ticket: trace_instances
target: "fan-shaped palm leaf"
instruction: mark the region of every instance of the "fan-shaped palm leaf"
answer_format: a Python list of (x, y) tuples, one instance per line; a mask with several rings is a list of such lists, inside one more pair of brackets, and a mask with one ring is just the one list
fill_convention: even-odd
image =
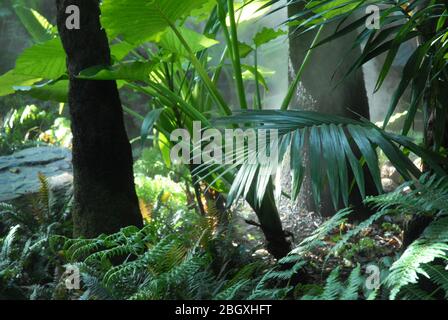
[[(406, 180), (416, 179), (421, 175), (420, 171), (399, 147), (403, 147), (421, 157), (437, 172), (443, 176), (444, 172), (439, 164), (447, 160), (414, 144), (410, 139), (394, 134), (389, 133), (366, 121), (361, 121), (335, 116), (306, 111), (266, 111), (243, 112), (229, 117), (216, 120), (217, 125), (229, 125), (244, 124), (249, 125), (259, 133), (263, 130), (278, 130), (278, 137), (273, 140), (266, 146), (258, 146), (257, 150), (250, 150), (246, 152), (248, 156), (242, 161), (232, 185), (229, 196), (230, 203), (249, 191), (247, 187), (255, 183), (257, 199), (261, 202), (266, 186), (267, 178), (279, 168), (289, 148), (291, 155), (290, 167), (293, 180), (293, 190), (292, 199), (296, 200), (301, 185), (304, 172), (303, 159), (308, 160), (313, 188), (314, 197), (317, 203), (320, 198), (320, 192), (327, 181), (330, 189), (335, 207), (339, 206), (340, 198), (347, 205), (348, 195), (351, 191), (349, 186), (356, 184), (362, 195), (365, 195), (364, 176), (363, 164), (368, 168), (375, 181), (378, 191), (382, 192), (380, 173), (378, 168), (377, 149), (382, 150), (387, 157)], [(274, 157), (268, 159), (267, 163), (253, 162), (254, 158), (259, 159), (260, 154), (266, 151), (266, 147), (278, 146), (278, 159)], [(354, 182), (349, 181), (348, 172), (353, 172)], [(356, 158), (359, 149), (361, 159)], [(211, 166), (210, 162), (202, 166)]]

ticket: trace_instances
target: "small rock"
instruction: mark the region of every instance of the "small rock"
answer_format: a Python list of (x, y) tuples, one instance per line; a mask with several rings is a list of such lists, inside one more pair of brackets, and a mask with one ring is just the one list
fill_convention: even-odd
[(267, 250), (263, 249), (259, 249), (254, 252), (253, 256), (258, 257), (264, 257), (269, 256), (269, 252)]
[(402, 182), (402, 178), (398, 171), (390, 162), (387, 162), (382, 166), (381, 171), (381, 177), (391, 179), (395, 184), (400, 185)]
[(393, 179), (387, 178), (382, 178), (381, 181), (384, 191), (387, 193), (394, 192), (392, 191), (396, 190), (399, 185), (392, 180)]

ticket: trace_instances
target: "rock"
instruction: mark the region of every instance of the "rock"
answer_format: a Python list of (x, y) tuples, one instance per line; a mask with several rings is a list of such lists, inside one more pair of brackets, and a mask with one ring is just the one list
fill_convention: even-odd
[(384, 192), (388, 193), (393, 191), (396, 190), (399, 185), (395, 183), (392, 179), (388, 178), (382, 178), (381, 181), (383, 188)]
[(0, 202), (9, 202), (25, 196), (38, 193), (40, 186), (38, 175), (40, 173), (47, 177), (51, 190), (58, 192), (62, 190), (67, 191), (71, 186), (73, 181), (71, 155), (71, 151), (63, 148), (49, 147), (36, 147), (19, 151), (11, 155), (0, 157)]
[(381, 171), (381, 178), (387, 178), (392, 180), (395, 184), (400, 185), (402, 182), (402, 178), (400, 174), (396, 168), (388, 161), (382, 166)]
[(261, 257), (259, 258), (268, 257), (270, 255), (268, 251), (264, 249), (258, 249), (260, 250), (256, 250), (253, 254), (254, 257)]
[[(398, 188), (404, 181), (396, 168), (387, 160), (381, 168), (381, 181), (385, 192), (391, 192)], [(421, 158), (416, 158), (413, 162), (416, 167), (422, 172), (422, 163)]]

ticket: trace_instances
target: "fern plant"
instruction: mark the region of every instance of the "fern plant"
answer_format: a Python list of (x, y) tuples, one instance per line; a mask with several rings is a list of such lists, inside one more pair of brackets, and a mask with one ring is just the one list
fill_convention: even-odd
[(324, 245), (323, 241), (335, 227), (343, 223), (351, 211), (347, 209), (342, 210), (315, 230), (313, 234), (304, 240), (286, 257), (280, 260), (277, 267), (266, 273), (252, 293), (252, 298), (278, 298), (297, 297), (303, 299), (355, 299), (360, 298), (375, 299), (421, 299), (448, 298), (448, 271), (447, 267), (448, 237), (448, 220), (446, 203), (448, 202), (448, 178), (433, 176), (425, 174), (418, 181), (408, 182), (392, 193), (367, 198), (366, 203), (376, 208), (377, 212), (368, 219), (360, 223), (341, 237), (328, 251), (326, 262), (330, 256), (334, 255), (358, 234), (385, 216), (430, 216), (432, 221), (419, 238), (413, 242), (399, 254), (393, 263), (385, 263), (381, 261), (382, 270), (380, 287), (375, 290), (367, 291), (363, 288), (365, 281), (359, 266), (352, 270), (344, 285), (340, 278), (340, 269), (334, 269), (330, 274), (322, 287), (315, 285), (311, 286), (303, 284), (303, 279), (298, 279), (299, 285), (292, 285), (292, 278), (307, 265), (307, 255), (320, 246)]
[(0, 298), (30, 299), (51, 298), (63, 263), (58, 255), (58, 246), (52, 241), (53, 235), (69, 235), (71, 231), (70, 206), (71, 202), (69, 196), (56, 199), (50, 189), (49, 184), (45, 176), (39, 174), (40, 188), (38, 193), (30, 199), (30, 207), (18, 208), (9, 204), (0, 204), (0, 222), (4, 227), (4, 234), (0, 234), (0, 258)]
[(321, 293), (317, 295), (308, 294), (304, 295), (301, 299), (306, 300), (357, 300), (359, 296), (358, 292), (364, 282), (364, 279), (361, 274), (361, 269), (358, 265), (351, 273), (347, 280), (345, 284), (340, 280), (339, 275), (340, 271), (339, 268), (334, 269), (326, 280), (326, 284), (323, 288)]
[[(420, 237), (409, 245), (396, 262), (391, 266), (389, 275), (386, 279), (385, 283), (390, 290), (390, 298), (422, 298), (423, 291), (415, 285), (427, 279), (433, 283), (432, 289), (446, 293), (446, 282), (448, 274), (447, 269), (439, 274), (434, 271), (446, 266), (448, 247), (448, 209), (446, 205), (448, 198), (448, 177), (431, 176), (427, 174), (415, 182), (406, 184), (396, 192), (368, 199), (367, 202), (376, 206), (381, 214), (416, 216), (424, 216), (432, 221), (425, 229)], [(433, 292), (426, 292), (427, 299), (433, 296)], [(411, 294), (417, 292), (420, 294)]]
[(63, 253), (67, 262), (74, 267), (79, 268), (83, 286), (78, 298), (95, 300), (112, 299), (150, 300), (159, 299), (228, 299), (241, 298), (246, 297), (258, 276), (262, 263), (258, 262), (250, 263), (242, 267), (232, 267), (228, 260), (218, 271), (213, 262), (216, 249), (210, 235), (206, 228), (196, 228), (201, 231), (188, 235), (181, 233), (171, 233), (160, 239), (157, 232), (150, 223), (140, 229), (133, 227), (128, 227), (115, 234), (109, 235), (102, 235), (94, 239), (57, 239), (65, 242)]

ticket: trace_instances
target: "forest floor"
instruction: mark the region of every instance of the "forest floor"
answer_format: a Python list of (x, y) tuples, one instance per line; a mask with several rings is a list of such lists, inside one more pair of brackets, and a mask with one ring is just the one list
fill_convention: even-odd
[[(322, 284), (328, 276), (334, 269), (339, 268), (341, 275), (346, 276), (359, 264), (364, 272), (369, 265), (386, 266), (392, 263), (393, 259), (400, 251), (403, 241), (403, 230), (400, 222), (387, 218), (362, 229), (356, 236), (351, 237), (339, 250), (334, 251), (334, 246), (348, 233), (358, 226), (357, 222), (344, 223), (330, 232), (322, 241), (321, 245), (306, 255), (307, 262), (305, 269), (311, 283)], [(259, 227), (247, 223), (246, 220), (256, 221), (255, 215), (248, 209), (238, 209), (239, 213), (236, 218), (236, 225), (241, 235), (241, 241), (247, 252), (251, 252), (254, 257), (262, 259), (273, 265), (275, 261), (264, 248), (263, 243), (264, 238)], [(295, 248), (326, 220), (314, 212), (306, 212), (302, 211), (295, 215), (281, 213), (284, 224), (284, 229), (291, 234), (290, 240)]]
[(348, 274), (358, 263), (364, 269), (369, 265), (373, 264), (378, 266), (388, 264), (392, 262), (394, 256), (401, 250), (403, 238), (403, 233), (400, 227), (396, 224), (387, 222), (377, 224), (374, 224), (369, 227), (362, 230), (358, 235), (351, 238), (348, 242), (332, 255), (328, 255), (333, 249), (337, 242), (341, 240), (343, 236), (355, 228), (357, 225), (353, 223), (346, 223), (335, 229), (323, 240), (323, 245), (317, 248), (307, 255), (309, 271), (318, 283), (324, 280), (332, 270), (338, 267), (341, 269), (341, 274)]

